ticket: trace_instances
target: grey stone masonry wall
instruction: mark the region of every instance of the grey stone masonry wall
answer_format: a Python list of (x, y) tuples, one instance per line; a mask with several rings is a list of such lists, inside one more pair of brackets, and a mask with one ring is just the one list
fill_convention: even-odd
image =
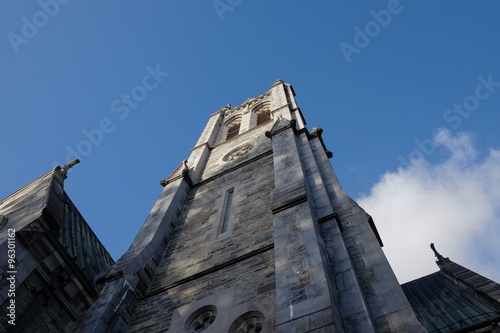
[[(338, 215), (335, 211), (328, 189), (333, 186), (336, 190), (340, 188), (327, 157), (325, 150), (320, 140), (321, 130), (314, 129), (309, 135), (301, 134), (300, 146), (305, 170), (317, 219), (320, 223), (321, 237), (327, 252), (330, 264), (328, 268), (329, 275), (333, 280), (335, 300), (339, 313), (348, 332), (374, 332), (373, 323), (364, 296), (353, 268), (353, 265), (345, 244), (337, 221), (339, 221)], [(323, 178), (326, 173), (325, 169), (332, 170), (327, 179)]]
[(291, 85), (284, 82), (278, 79), (272, 86), (270, 90), (272, 98), (271, 103), (271, 111), (275, 120), (281, 117), (288, 120), (295, 120), (297, 129), (301, 129), (305, 128), (306, 123), (298, 107), (294, 97), (295, 95), (294, 91)]
[(177, 223), (179, 215), (191, 190), (187, 180), (183, 178), (179, 178), (166, 185), (129, 249), (115, 264), (112, 269), (98, 280), (101, 291), (99, 299), (94, 303), (82, 321), (77, 332), (87, 333), (92, 332), (122, 332), (126, 331), (133, 315), (133, 310), (138, 298), (146, 290), (157, 267), (157, 262)]
[(273, 214), (275, 233), (276, 287), (277, 307), (276, 332), (318, 332), (324, 328), (311, 326), (314, 318), (320, 316), (322, 325), (329, 326), (330, 332), (426, 332), (418, 322), (381, 249), (381, 243), (371, 218), (346, 194), (342, 191), (328, 159), (328, 154), (320, 137), (321, 131), (306, 132), (305, 128), (297, 129), (295, 120), (288, 121), (289, 117), (282, 116), (274, 125), (268, 135), (273, 143), (275, 190), (273, 201)]
[(342, 323), (336, 310), (329, 279), (326, 274), (325, 268), (326, 254), (322, 248), (322, 243), (318, 236), (316, 223), (312, 213), (312, 209), (306, 193), (307, 185), (296, 140), (295, 121), (289, 121), (282, 118), (277, 121), (268, 135), (271, 139), (273, 144), (273, 152), (275, 187), (273, 202), (273, 213), (276, 269), (276, 305), (277, 309), (276, 326), (276, 332), (288, 333), (293, 332), (325, 332), (328, 326), (328, 332), (344, 332)]
[(223, 142), (215, 146), (211, 150), (210, 155), (207, 159), (205, 168), (200, 180), (201, 181), (209, 179), (214, 176), (218, 175), (240, 164), (248, 161), (263, 154), (270, 153), (272, 149), (271, 144), (264, 134), (273, 125), (272, 121), (249, 130), (232, 139)]
[(211, 148), (213, 147), (218, 134), (221, 128), (222, 120), (225, 110), (229, 107), (224, 107), (216, 113), (212, 114), (205, 128), (196, 145), (192, 150), (188, 160), (189, 164), (191, 178), (195, 181), (197, 181), (201, 175), (203, 171), (206, 164), (206, 161), (210, 153)]
[[(303, 131), (297, 136), (304, 170), (306, 177), (311, 205), (316, 219), (319, 223), (318, 232), (318, 241), (325, 250), (328, 264), (325, 268), (330, 284), (332, 299), (335, 305), (335, 314), (341, 319), (337, 322), (342, 322), (348, 332), (374, 332), (373, 325), (355, 275), (353, 274), (350, 259), (340, 234), (339, 226), (335, 223), (337, 216), (335, 212), (323, 178), (321, 177), (320, 168), (316, 159), (317, 155), (326, 158), (327, 154), (320, 140), (321, 130), (315, 129), (310, 133)], [(342, 271), (350, 288), (346, 288), (342, 281), (336, 281), (334, 276), (333, 271)], [(339, 266), (337, 260), (341, 255), (347, 265)], [(336, 246), (336, 251), (331, 251), (332, 245)]]
[[(233, 143), (214, 148), (208, 166), (226, 171), (196, 186), (192, 191), (179, 218), (179, 222), (169, 242), (149, 289), (139, 302), (130, 332), (190, 332), (184, 327), (192, 314), (206, 306), (216, 306), (218, 315), (206, 332), (226, 332), (231, 323), (246, 313), (255, 312), (263, 315), (263, 322), (271, 325), (274, 318), (274, 299), (275, 291), (273, 230), (270, 195), (274, 186), (272, 158), (269, 154), (262, 155), (260, 150), (247, 152), (249, 156), (227, 162), (231, 169), (222, 168), (213, 156), (223, 157), (223, 153), (231, 150), (234, 145), (242, 144), (241, 140), (234, 140)], [(234, 198), (230, 210), (229, 226), (226, 233), (220, 233), (219, 226), (223, 219), (222, 208), (227, 189), (234, 189)], [(227, 309), (220, 305), (221, 298), (231, 304)], [(260, 149), (270, 149), (270, 142)], [(214, 171), (207, 168), (206, 173), (210, 174)], [(264, 129), (255, 131), (263, 135)]]
[(217, 137), (218, 131), (222, 121), (222, 116), (224, 115), (224, 111), (228, 109), (228, 107), (224, 107), (216, 113), (212, 114), (203, 132), (197, 142), (195, 148), (203, 144), (207, 143), (212, 146), (216, 137)]
[(342, 190), (318, 137), (309, 142), (318, 167), (319, 177), (323, 182), (328, 194), (335, 213), (329, 219), (325, 219), (322, 226), (323, 235), (332, 265), (331, 273), (334, 278), (344, 320), (350, 331), (360, 331), (367, 332), (368, 328), (362, 325), (372, 325), (376, 332), (423, 332), (427, 331), (419, 323), (404, 294), (382, 250), (374, 224), (370, 222), (371, 217), (362, 209)]

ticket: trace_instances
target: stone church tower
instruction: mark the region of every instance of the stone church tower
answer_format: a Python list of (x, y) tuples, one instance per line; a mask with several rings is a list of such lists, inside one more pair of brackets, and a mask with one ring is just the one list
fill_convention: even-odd
[(79, 332), (133, 332), (206, 333), (283, 332), (424, 332), (381, 249), (382, 243), (372, 219), (341, 188), (329, 161), (332, 155), (326, 148), (318, 128), (308, 130), (303, 116), (296, 103), (292, 86), (278, 79), (269, 91), (234, 108), (228, 105), (211, 115), (205, 128), (189, 157), (167, 178), (161, 181), (164, 188), (132, 245), (110, 270), (96, 279), (102, 294), (88, 311), (87, 316), (81, 323)]
[(101, 333), (144, 332), (193, 333), (293, 333), (316, 332), (368, 333), (373, 332), (500, 333), (500, 284), (476, 273), (440, 254), (432, 244), (439, 271), (400, 286), (381, 249), (382, 243), (373, 220), (341, 188), (328, 159), (332, 156), (321, 138), (322, 129), (307, 130), (290, 85), (278, 79), (269, 91), (234, 108), (227, 106), (212, 115), (189, 157), (161, 183), (164, 188), (128, 251), (115, 263), (63, 188), (67, 173), (78, 161), (56, 167), (0, 201), (0, 332)]

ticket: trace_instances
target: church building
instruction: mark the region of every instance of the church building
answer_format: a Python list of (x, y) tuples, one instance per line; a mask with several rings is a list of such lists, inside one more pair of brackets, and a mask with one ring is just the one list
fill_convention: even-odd
[[(330, 333), (494, 332), (500, 333), (500, 285), (444, 257), (432, 246), (439, 270), (434, 274), (400, 285), (382, 250), (383, 243), (374, 221), (341, 187), (329, 160), (332, 156), (322, 138), (322, 128), (308, 129), (291, 84), (277, 80), (268, 91), (235, 107), (228, 105), (212, 114), (188, 158), (160, 183), (163, 189), (128, 251), (115, 263), (63, 189), (67, 172), (76, 162), (52, 170), (0, 202), (0, 265), (2, 269), (0, 297), (0, 332), (63, 332), (96, 333), (126, 332), (211, 333)], [(11, 271), (15, 271), (16, 297), (9, 295)], [(15, 239), (16, 262), (10, 267), (8, 254)], [(15, 325), (9, 324), (12, 299), (16, 305)]]

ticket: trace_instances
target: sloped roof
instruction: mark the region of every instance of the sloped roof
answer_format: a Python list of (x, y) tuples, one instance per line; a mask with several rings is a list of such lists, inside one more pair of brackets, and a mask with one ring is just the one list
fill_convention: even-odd
[(500, 326), (500, 285), (493, 281), (454, 262), (438, 253), (432, 243), (431, 248), (434, 252), (437, 259), (436, 263), (440, 269), (439, 271), (402, 285), (403, 290), (407, 297), (419, 321), (430, 332), (446, 333), (451, 332), (489, 332), (488, 328)]
[(0, 201), (0, 244), (6, 241), (8, 236), (7, 229), (15, 228), (16, 232), (22, 231), (32, 223), (42, 217), (47, 221), (51, 220), (52, 226), (50, 231), (56, 238), (65, 250), (91, 281), (96, 275), (101, 273), (114, 263), (113, 259), (63, 189), (63, 184), (66, 173), (61, 167), (56, 167), (22, 188)]
[(500, 318), (500, 307), (489, 299), (478, 293), (472, 288), (452, 278), (442, 270), (402, 285), (403, 290), (422, 325), (430, 332), (437, 332), (441, 333), (450, 332), (456, 332), (462, 329), (478, 326), (482, 323), (488, 324)]
[(114, 262), (111, 256), (76, 207), (64, 192), (64, 208), (63, 223), (59, 232), (58, 238), (60, 242), (88, 278), (92, 280), (97, 275), (108, 269)]
[(48, 203), (50, 191), (53, 185), (55, 169), (53, 169), (17, 191), (0, 201), (0, 214), (6, 222), (0, 228), (0, 244), (4, 242), (7, 238), (7, 233), (3, 231), (9, 228), (15, 228), (17, 232), (40, 217)]

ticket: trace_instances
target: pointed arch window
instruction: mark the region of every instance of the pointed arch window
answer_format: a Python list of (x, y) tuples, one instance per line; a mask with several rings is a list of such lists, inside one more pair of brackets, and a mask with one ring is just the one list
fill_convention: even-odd
[(252, 112), (252, 119), (253, 126), (258, 126), (268, 122), (271, 120), (270, 104), (268, 101), (261, 103), (253, 107)]
[(240, 126), (240, 122), (233, 122), (228, 126), (228, 130), (226, 136), (226, 140), (230, 139), (238, 135), (239, 134)]
[(270, 110), (266, 108), (262, 109), (257, 115), (257, 126), (258, 126), (271, 120)]

